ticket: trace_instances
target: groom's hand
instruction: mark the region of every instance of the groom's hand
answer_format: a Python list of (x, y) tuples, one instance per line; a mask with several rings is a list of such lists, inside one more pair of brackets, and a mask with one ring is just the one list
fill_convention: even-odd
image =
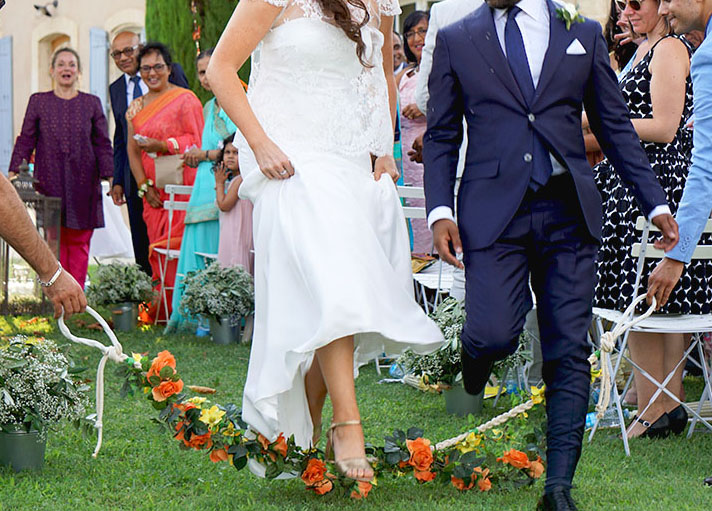
[(652, 304), (652, 298), (655, 297), (658, 309), (665, 305), (672, 291), (677, 284), (684, 269), (684, 263), (670, 258), (663, 258), (653, 271), (648, 280), (648, 285), (647, 300), (648, 304)]
[(462, 253), (463, 251), (458, 228), (454, 221), (447, 219), (442, 219), (435, 222), (432, 228), (435, 247), (441, 258), (446, 262), (460, 269), (465, 269), (461, 261), (457, 259), (457, 255)]
[(679, 239), (678, 223), (677, 223), (671, 214), (662, 214), (654, 217), (651, 221), (661, 232), (663, 236), (662, 239), (656, 240), (654, 244), (655, 248), (668, 252), (676, 246)]

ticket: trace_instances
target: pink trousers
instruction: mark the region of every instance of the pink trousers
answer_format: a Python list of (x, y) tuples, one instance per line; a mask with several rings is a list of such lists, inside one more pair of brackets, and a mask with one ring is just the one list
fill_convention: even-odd
[(89, 260), (90, 241), (93, 233), (93, 229), (85, 230), (79, 230), (62, 227), (60, 241), (60, 262), (63, 268), (70, 273), (83, 289), (86, 279)]

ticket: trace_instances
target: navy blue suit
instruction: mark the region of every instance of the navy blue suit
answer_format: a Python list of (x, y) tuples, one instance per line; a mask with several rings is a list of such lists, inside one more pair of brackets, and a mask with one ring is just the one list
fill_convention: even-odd
[[(555, 4), (547, 0), (550, 16), (549, 44), (534, 97), (527, 101), (519, 89), (497, 37), (492, 11), (486, 4), (462, 20), (439, 30), (429, 80), (428, 126), (424, 141), (425, 189), (428, 213), (437, 206), (454, 206), (454, 187), (464, 116), (469, 140), (458, 199), (458, 225), (465, 251), (467, 320), (462, 335), (463, 348), (473, 358), (498, 360), (513, 352), (532, 304), (529, 281), (536, 297), (547, 389), (548, 435), (547, 489), (557, 485), (570, 486), (581, 449), (589, 387), (588, 348), (586, 338), (595, 283), (595, 258), (600, 240), (602, 217), (601, 199), (586, 158), (581, 126), (582, 106), (586, 109), (591, 128), (605, 153), (635, 195), (646, 215), (667, 201), (630, 122), (628, 110), (619, 91), (599, 24), (590, 20), (572, 24), (569, 31), (557, 16)], [(543, 188), (531, 187), (532, 170), (542, 163), (533, 157), (535, 136), (569, 172), (549, 179)], [(568, 55), (566, 50), (578, 38), (586, 54)]]
[[(127, 99), (127, 90), (125, 76), (121, 75), (109, 88), (112, 108), (115, 121), (115, 128), (113, 149), (114, 153), (114, 172), (113, 183), (122, 186), (126, 198), (132, 237), (132, 241), (136, 261), (147, 274), (151, 276), (152, 272), (148, 257), (149, 241), (146, 227), (143, 217), (143, 200), (137, 196), (138, 189), (130, 168), (127, 151), (127, 123), (125, 114), (128, 108)], [(169, 81), (178, 86), (189, 89), (187, 78), (180, 64), (174, 62)]]

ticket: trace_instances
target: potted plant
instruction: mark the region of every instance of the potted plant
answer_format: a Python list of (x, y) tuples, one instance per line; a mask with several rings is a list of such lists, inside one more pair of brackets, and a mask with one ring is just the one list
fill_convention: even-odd
[(155, 297), (151, 277), (142, 271), (140, 265), (114, 262), (113, 263), (99, 266), (96, 270), (87, 291), (87, 299), (90, 304), (110, 306), (114, 307), (113, 316), (114, 328), (123, 331), (129, 331), (134, 329), (137, 323), (138, 311), (138, 304), (150, 301)]
[(10, 465), (16, 472), (25, 469), (39, 469), (43, 467), (47, 430), (64, 419), (79, 424), (84, 416), (89, 386), (74, 381), (71, 375), (84, 370), (73, 366), (62, 351), (50, 340), (18, 336), (6, 341), (0, 341), (0, 465)]
[[(465, 304), (454, 298), (448, 298), (441, 303), (431, 316), (441, 330), (447, 342), (440, 350), (428, 355), (419, 355), (407, 350), (399, 359), (398, 363), (403, 367), (405, 372), (419, 376), (424, 387), (443, 393), (445, 397), (447, 413), (463, 416), (470, 414), (477, 414), (481, 412), (484, 392), (476, 396), (472, 396), (466, 392), (462, 383), (461, 364), (461, 344), (460, 337), (465, 321)], [(495, 364), (494, 371), (499, 372), (511, 366), (515, 366), (526, 359), (525, 350), (525, 339), (523, 335), (516, 353)]]
[(180, 306), (182, 312), (189, 317), (195, 317), (199, 315), (210, 318), (211, 332), (214, 342), (221, 344), (226, 344), (240, 341), (240, 324), (254, 309), (254, 288), (252, 276), (241, 266), (221, 267), (218, 262), (214, 262), (206, 268), (193, 272), (189, 272), (184, 279), (184, 291)]

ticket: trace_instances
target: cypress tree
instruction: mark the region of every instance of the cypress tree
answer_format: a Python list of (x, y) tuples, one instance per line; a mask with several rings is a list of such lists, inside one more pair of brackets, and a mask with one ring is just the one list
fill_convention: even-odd
[[(146, 32), (148, 41), (159, 41), (169, 46), (172, 52), (173, 58), (183, 66), (192, 89), (204, 103), (212, 96), (200, 86), (195, 66), (196, 48), (193, 38), (193, 19), (190, 0), (146, 0)], [(200, 46), (202, 51), (210, 49), (216, 45), (225, 27), (237, 4), (237, 0), (197, 0), (198, 13), (196, 17), (201, 30)], [(240, 77), (247, 83), (249, 77), (250, 65), (249, 60), (239, 72)]]

